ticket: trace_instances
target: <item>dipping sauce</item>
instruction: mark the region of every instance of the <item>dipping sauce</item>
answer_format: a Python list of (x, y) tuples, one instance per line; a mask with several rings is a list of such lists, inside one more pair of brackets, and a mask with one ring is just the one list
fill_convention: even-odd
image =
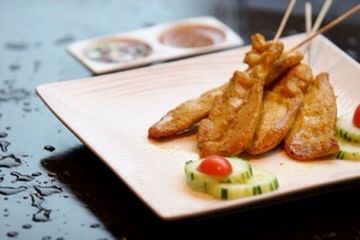
[(142, 58), (149, 56), (152, 52), (151, 47), (145, 43), (138, 40), (133, 39), (117, 38), (110, 38), (112, 39), (101, 40), (91, 45), (85, 49), (84, 53), (86, 57), (94, 61), (102, 62), (107, 63), (117, 63), (130, 62)]
[(224, 41), (225, 39), (225, 35), (223, 31), (214, 27), (203, 25), (191, 25), (180, 25), (169, 29), (164, 32), (160, 35), (159, 41), (163, 44), (176, 47), (187, 48), (191, 48), (211, 46)]

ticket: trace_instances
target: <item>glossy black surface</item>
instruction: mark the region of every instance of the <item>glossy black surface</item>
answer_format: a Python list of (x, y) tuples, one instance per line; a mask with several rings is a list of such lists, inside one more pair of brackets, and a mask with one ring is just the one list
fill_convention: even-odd
[[(336, 187), (352, 186), (346, 189), (307, 198), (223, 216), (217, 215), (211, 217), (177, 222), (164, 222), (155, 215), (92, 153), (85, 147), (53, 116), (35, 94), (34, 88), (41, 83), (60, 81), (85, 77), (91, 75), (82, 65), (65, 52), (65, 46), (74, 41), (96, 36), (130, 30), (158, 23), (202, 15), (214, 15), (229, 25), (247, 41), (252, 32), (260, 32), (269, 37), (273, 36), (286, 5), (286, 1), (178, 0), (137, 1), (113, 0), (70, 0), (56, 1), (2, 0), (0, 6), (0, 239), (159, 239), (207, 237), (211, 238), (228, 239), (360, 239), (360, 189), (357, 183)], [(360, 57), (360, 18), (359, 14), (327, 34), (329, 38), (358, 61)], [(304, 29), (302, 8), (305, 1), (298, 1), (298, 6), (283, 35), (296, 34)], [(336, 1), (327, 17), (327, 21), (360, 1)], [(321, 1), (312, 1), (317, 12)]]

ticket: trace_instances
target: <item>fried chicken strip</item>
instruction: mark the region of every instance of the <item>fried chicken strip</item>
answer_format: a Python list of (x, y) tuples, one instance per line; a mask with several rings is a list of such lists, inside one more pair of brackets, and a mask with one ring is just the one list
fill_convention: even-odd
[[(158, 139), (166, 137), (170, 137), (189, 128), (208, 116), (209, 112), (212, 107), (216, 97), (222, 95), (227, 85), (227, 83), (219, 87), (210, 90), (206, 92), (199, 97), (185, 102), (171, 110), (156, 123), (149, 128), (148, 135), (151, 138)], [(299, 51), (295, 51), (290, 53), (283, 53), (280, 58), (275, 61), (274, 67), (270, 72), (265, 82), (269, 84), (292, 67), (300, 63), (303, 58), (303, 54)], [(246, 63), (250, 66), (256, 66), (259, 62), (261, 53), (265, 51), (269, 47), (269, 43), (263, 38), (252, 38), (252, 51), (246, 54), (244, 61)]]
[(161, 120), (156, 123), (149, 128), (148, 133), (149, 137), (157, 139), (172, 136), (190, 127), (204, 118), (207, 117), (209, 112), (213, 105), (214, 100), (217, 96), (221, 96), (228, 85), (227, 83), (219, 87), (212, 89), (204, 93), (198, 98), (189, 100), (183, 103), (174, 109), (169, 111), (166, 115), (161, 118)]
[[(288, 70), (297, 65), (303, 60), (303, 52), (299, 51), (288, 52), (284, 52), (274, 63), (265, 81), (265, 85), (270, 85), (273, 81), (284, 75)], [(247, 64), (251, 67), (256, 66), (260, 61), (260, 54), (269, 46), (270, 42), (266, 42), (265, 39), (257, 38), (252, 41), (252, 50), (246, 54), (243, 62)]]
[(264, 93), (263, 106), (258, 125), (256, 129), (254, 138), (248, 148), (247, 152), (254, 155), (263, 153), (277, 146), (283, 139), (293, 125), (304, 97), (304, 92), (313, 78), (311, 69), (308, 65), (300, 64), (291, 69), (284, 77), (277, 82), (271, 91)]
[[(250, 67), (244, 72), (236, 71), (230, 81), (229, 85), (221, 97), (216, 98), (213, 108), (210, 111), (208, 118), (201, 121), (199, 126), (199, 130), (197, 136), (197, 144), (202, 156), (207, 156), (213, 154), (217, 154), (225, 156), (229, 156), (237, 154), (245, 150), (252, 139), (257, 125), (259, 113), (261, 109), (262, 98), (264, 85), (267, 78), (273, 67), (274, 62), (281, 56), (284, 47), (282, 43), (277, 41), (269, 43), (258, 58), (258, 64)], [(263, 36), (259, 34), (252, 35), (253, 42), (259, 40), (264, 40)]]
[(293, 127), (285, 139), (285, 151), (290, 157), (299, 160), (309, 160), (329, 155), (337, 152), (339, 148), (338, 143), (335, 137), (335, 129), (334, 131), (337, 113), (336, 98), (332, 87), (329, 81), (329, 77), (327, 73), (320, 73), (315, 79), (313, 83), (309, 86), (304, 98), (303, 104), (300, 108), (299, 114)]

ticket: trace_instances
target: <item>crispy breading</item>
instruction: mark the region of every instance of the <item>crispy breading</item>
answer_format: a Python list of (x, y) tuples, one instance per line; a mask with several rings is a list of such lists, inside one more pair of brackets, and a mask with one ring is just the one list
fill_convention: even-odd
[[(303, 60), (303, 53), (298, 50), (291, 52), (283, 52), (281, 56), (274, 62), (273, 67), (265, 80), (265, 84), (268, 85), (270, 84), (288, 71), (288, 70), (297, 65)], [(259, 64), (261, 60), (261, 54), (269, 48), (271, 41), (266, 41), (262, 35), (258, 34), (254, 34), (251, 39), (252, 41), (252, 49), (248, 52), (246, 54), (244, 59), (244, 63), (248, 64), (250, 68)]]
[(285, 139), (285, 152), (292, 158), (300, 160), (309, 160), (329, 155), (337, 152), (339, 148), (338, 142), (335, 137), (335, 125), (337, 113), (336, 98), (332, 87), (329, 81), (329, 77), (327, 73), (320, 73), (315, 79), (308, 89), (305, 95), (304, 100), (294, 125)]
[(256, 129), (254, 137), (251, 143), (247, 149), (247, 152), (251, 154), (260, 154), (270, 150), (278, 145), (283, 139), (293, 125), (304, 97), (304, 92), (313, 78), (310, 66), (303, 64), (299, 64), (291, 69), (283, 78), (276, 82), (270, 92), (264, 92), (263, 105), (258, 125)]
[[(158, 139), (173, 136), (189, 128), (203, 119), (207, 117), (210, 110), (216, 97), (222, 95), (227, 84), (228, 83), (208, 91), (196, 99), (189, 100), (183, 103), (171, 110), (156, 123), (149, 128), (148, 135), (151, 138)], [(303, 58), (302, 52), (297, 51), (290, 53), (283, 53), (280, 58), (275, 61), (274, 68), (270, 70), (269, 76), (265, 80), (266, 84), (269, 84), (283, 74), (290, 68), (300, 63)], [(255, 34), (251, 36), (252, 44), (252, 50), (246, 54), (244, 62), (248, 64), (250, 67), (254, 67), (259, 63), (262, 53), (269, 48), (271, 42), (267, 42), (263, 36), (259, 34)]]
[(219, 87), (212, 89), (202, 94), (200, 97), (186, 101), (174, 109), (170, 111), (156, 123), (149, 128), (148, 132), (148, 136), (155, 139), (163, 138), (172, 136), (190, 127), (194, 124), (198, 122), (207, 116), (211, 108), (216, 97), (222, 95), (224, 91), (228, 84), (227, 83)]
[(216, 99), (207, 119), (201, 120), (197, 137), (198, 147), (202, 156), (207, 156), (213, 154), (217, 154), (225, 156), (229, 156), (237, 154), (245, 150), (253, 137), (261, 108), (263, 89), (267, 76), (272, 70), (274, 62), (279, 58), (282, 53), (284, 47), (281, 42), (271, 42), (265, 51), (261, 55), (260, 59), (257, 65), (250, 67), (244, 72), (236, 71), (230, 81), (229, 85), (222, 96)]
[(288, 70), (297, 65), (303, 60), (303, 53), (300, 51), (293, 51), (295, 52), (286, 53), (288, 52), (283, 53), (279, 59), (275, 61), (274, 66), (268, 76), (265, 83), (267, 85), (271, 84), (272, 82), (285, 74)]

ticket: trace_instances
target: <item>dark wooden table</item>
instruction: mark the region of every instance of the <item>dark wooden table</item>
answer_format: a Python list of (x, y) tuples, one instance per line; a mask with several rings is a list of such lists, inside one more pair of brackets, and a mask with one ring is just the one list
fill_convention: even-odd
[[(340, 185), (335, 188), (325, 189), (328, 193), (311, 192), (314, 196), (241, 212), (176, 222), (164, 222), (153, 213), (91, 152), (74, 137), (48, 110), (35, 94), (34, 88), (41, 83), (60, 81), (85, 77), (92, 74), (65, 52), (65, 46), (74, 41), (96, 36), (130, 30), (158, 23), (202, 15), (213, 15), (228, 24), (247, 41), (251, 33), (260, 32), (269, 37), (273, 36), (286, 5), (285, 1), (254, 0), (250, 1), (224, 0), (159, 0), (155, 1), (101, 0), (70, 0), (56, 1), (2, 0), (0, 4), (0, 173), (0, 239), (162, 239), (203, 237), (225, 239), (360, 239), (360, 188), (358, 182)], [(359, 14), (326, 35), (356, 60), (360, 61), (360, 18)], [(303, 7), (304, 1), (298, 1), (298, 5), (283, 35), (299, 32), (304, 30)], [(359, 1), (336, 1), (326, 19), (328, 21)], [(315, 10), (319, 10), (321, 1), (313, 1)], [(4, 194), (15, 191), (20, 193), (9, 195)], [(8, 169), (5, 165), (15, 165)], [(51, 186), (44, 189), (38, 186)]]

